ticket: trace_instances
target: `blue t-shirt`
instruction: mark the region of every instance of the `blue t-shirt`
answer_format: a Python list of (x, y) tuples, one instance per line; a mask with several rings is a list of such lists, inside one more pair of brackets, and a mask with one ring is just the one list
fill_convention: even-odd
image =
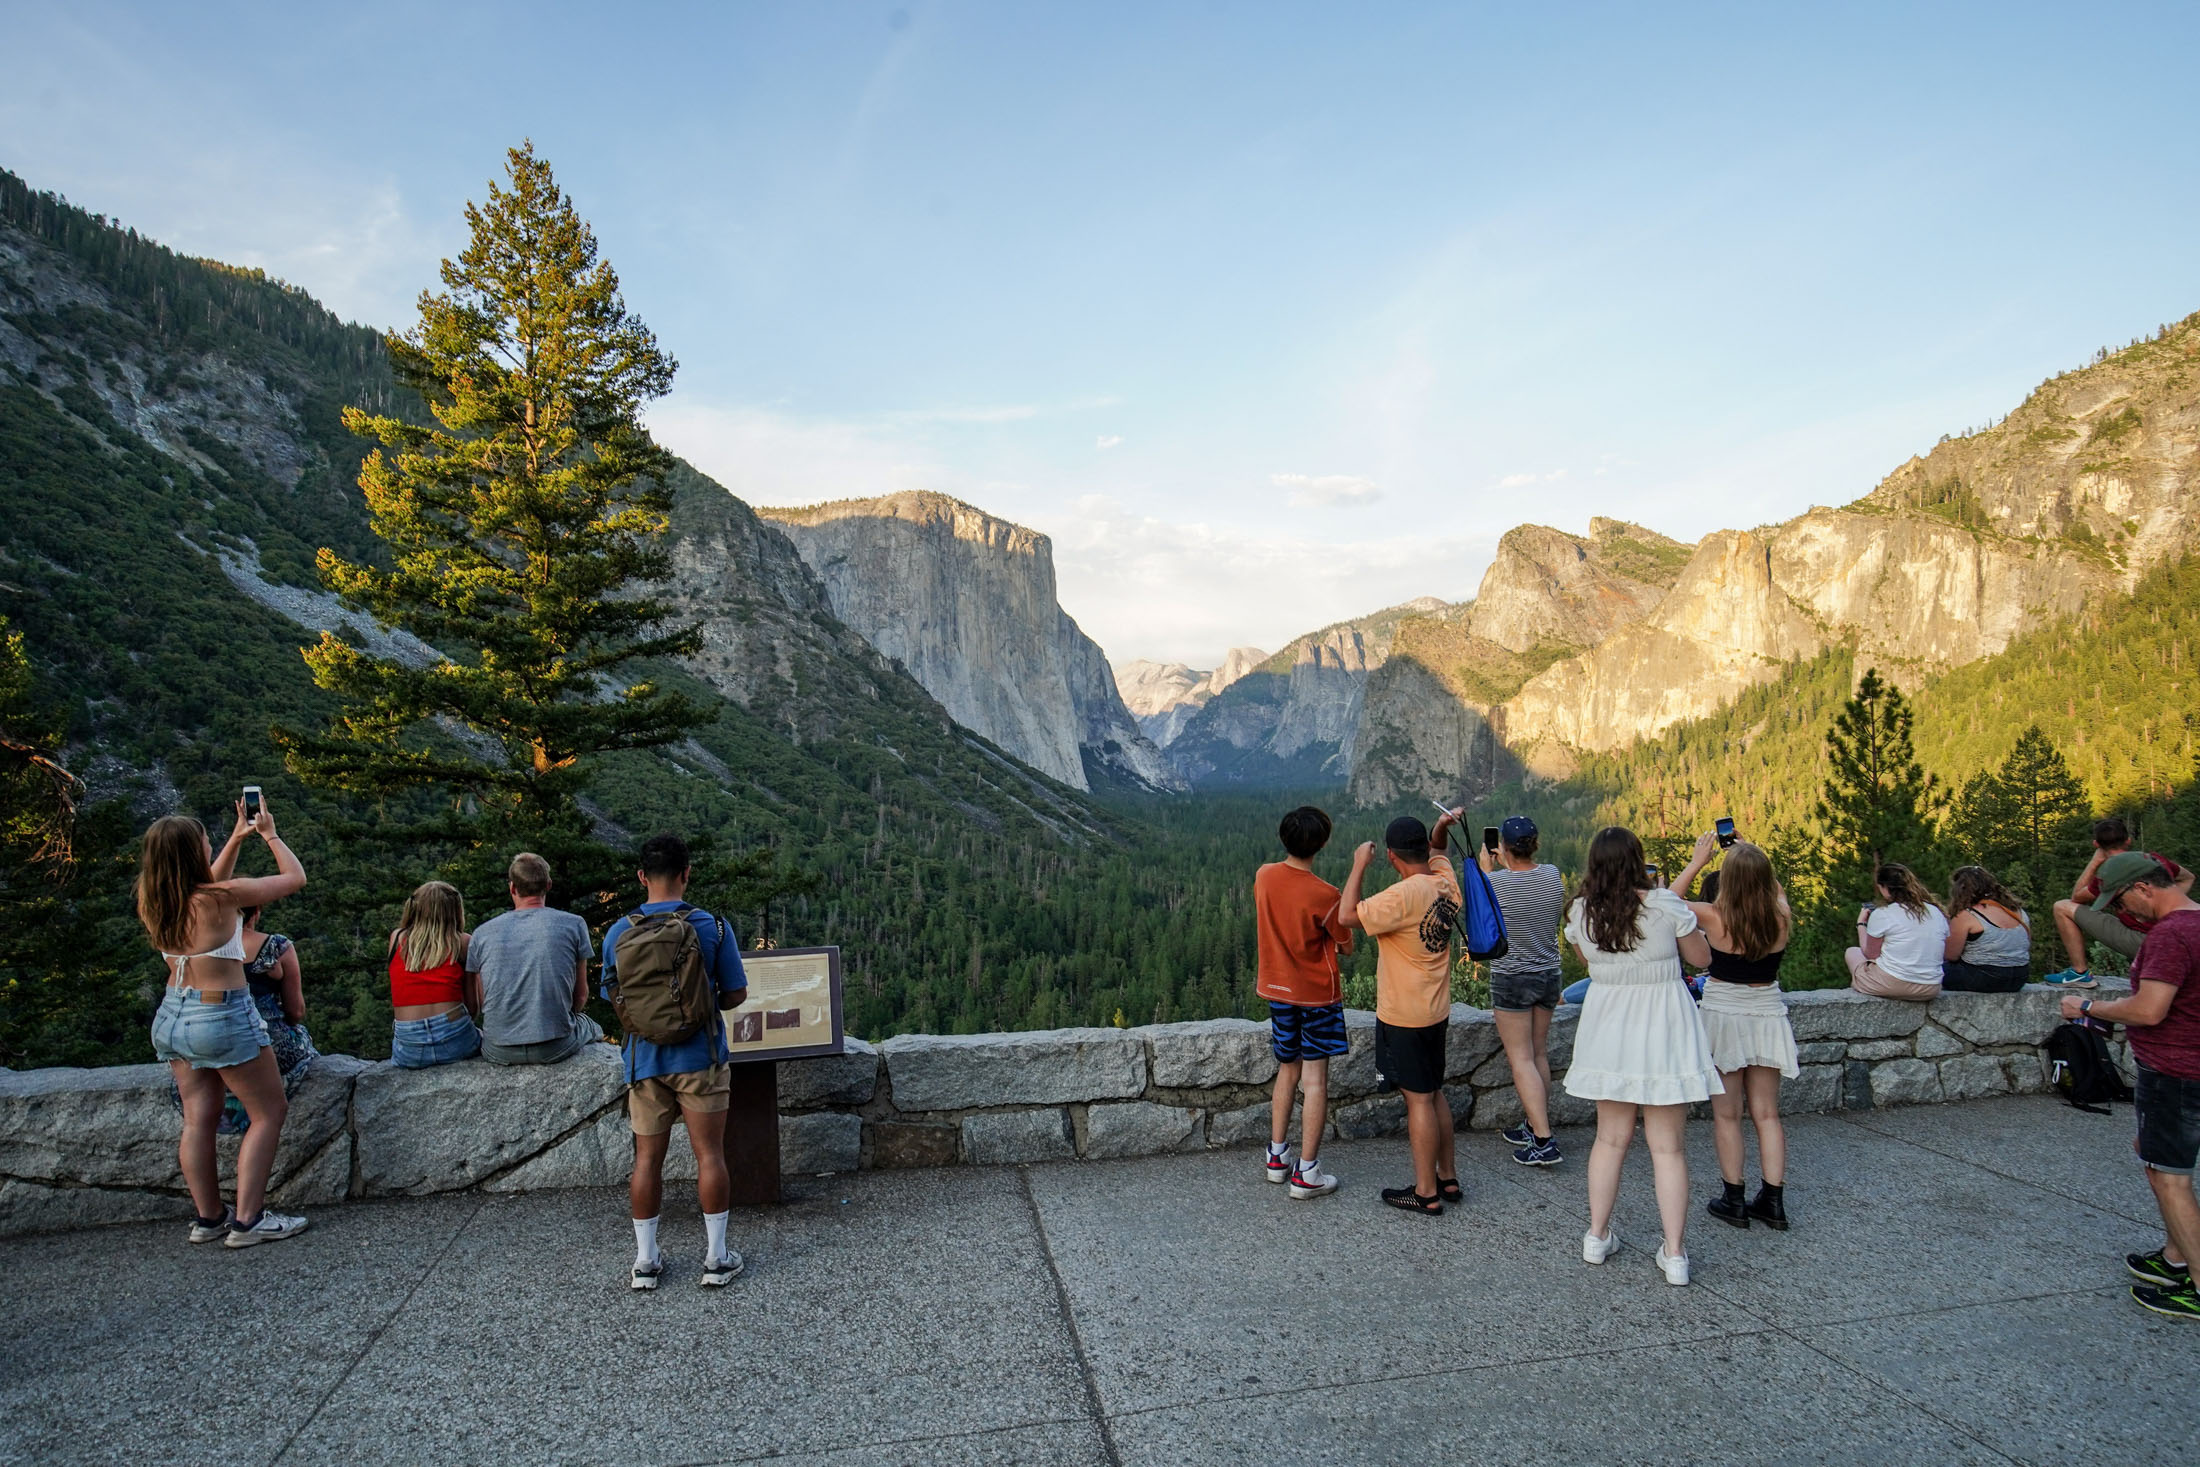
[[(722, 1016), (714, 1010), (711, 1020), (700, 1033), (679, 1044), (660, 1045), (631, 1034), (625, 1037), (623, 1048), (628, 1082), (705, 1070), (730, 1058)], [(704, 966), (723, 1007), (735, 1005), (746, 993), (747, 983), (736, 934), (728, 924), (721, 942), (719, 920), (701, 908), (691, 908), (687, 919), (697, 932)], [(616, 943), (631, 924), (627, 917), (621, 917), (607, 930), (602, 947), (603, 997), (608, 1001), (615, 982)], [(643, 903), (638, 910), (645, 915), (674, 911), (682, 902), (670, 900)]]

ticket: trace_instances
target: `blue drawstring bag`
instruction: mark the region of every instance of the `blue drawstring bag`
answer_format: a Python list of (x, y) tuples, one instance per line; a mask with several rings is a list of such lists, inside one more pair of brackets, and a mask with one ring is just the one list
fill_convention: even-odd
[(1504, 918), (1487, 875), (1476, 861), (1467, 858), (1462, 864), (1461, 882), (1462, 902), (1458, 922), (1470, 959), (1479, 962), (1492, 961), (1505, 955), (1509, 948)]

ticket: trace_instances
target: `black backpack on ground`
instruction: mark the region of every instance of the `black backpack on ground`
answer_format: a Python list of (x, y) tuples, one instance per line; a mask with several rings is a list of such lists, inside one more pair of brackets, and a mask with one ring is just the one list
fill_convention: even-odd
[(2048, 1037), (2044, 1047), (2051, 1066), (2051, 1082), (2056, 1092), (2075, 1108), (2098, 1114), (2110, 1114), (2106, 1103), (2115, 1101), (2130, 1102), (2134, 1095), (2115, 1066), (2104, 1035), (2099, 1029), (2073, 1021), (2060, 1024)]

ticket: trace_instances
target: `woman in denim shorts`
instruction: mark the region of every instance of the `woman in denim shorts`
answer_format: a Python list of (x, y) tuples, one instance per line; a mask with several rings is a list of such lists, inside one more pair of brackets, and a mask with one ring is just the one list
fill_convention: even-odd
[(463, 902), (454, 886), (432, 880), (418, 887), (405, 902), (397, 929), (390, 936), (389, 974), (393, 1007), (392, 1063), (401, 1068), (425, 1068), (469, 1058), (479, 1053), (482, 1041), (468, 1001), (464, 959), (470, 935), (464, 930)]
[[(189, 1241), (243, 1247), (292, 1236), (306, 1226), (305, 1220), (265, 1210), (265, 1191), (287, 1111), (283, 1085), (245, 970), (241, 908), (261, 906), (302, 889), (306, 878), (301, 864), (278, 835), (264, 803), (249, 823), (239, 800), (235, 829), (218, 854), (200, 821), (176, 815), (156, 821), (143, 838), (136, 910), (150, 938), (169, 966), (169, 984), (151, 1027), (155, 1056), (169, 1063), (185, 1111), (178, 1159), (196, 1211)], [(236, 1207), (222, 1203), (215, 1138), (226, 1094), (235, 1094), (251, 1122), (238, 1152)], [(256, 831), (268, 844), (279, 874), (259, 878), (234, 878), (235, 863), (245, 840)]]

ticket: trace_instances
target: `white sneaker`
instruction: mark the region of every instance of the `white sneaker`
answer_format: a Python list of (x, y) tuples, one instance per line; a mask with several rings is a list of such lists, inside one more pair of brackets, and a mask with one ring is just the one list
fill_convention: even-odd
[(739, 1253), (729, 1248), (725, 1257), (718, 1260), (706, 1260), (699, 1281), (700, 1287), (722, 1287), (730, 1283), (741, 1274), (746, 1264)]
[(1287, 1151), (1281, 1154), (1270, 1151), (1265, 1155), (1264, 1172), (1266, 1181), (1272, 1184), (1282, 1184), (1288, 1181), (1292, 1172), (1292, 1164)]
[(657, 1289), (663, 1270), (661, 1258), (646, 1263), (638, 1260), (633, 1264), (630, 1279), (630, 1288), (634, 1291), (648, 1291)]
[(223, 1216), (217, 1221), (210, 1223), (199, 1220), (195, 1215), (188, 1236), (189, 1243), (197, 1245), (218, 1241), (226, 1237), (231, 1223), (235, 1220), (234, 1210), (225, 1206)]
[(1676, 1256), (1669, 1255), (1664, 1248), (1661, 1240), (1656, 1252), (1656, 1261), (1668, 1285), (1685, 1286), (1690, 1282), (1690, 1264), (1686, 1253)]
[(1600, 1239), (1592, 1232), (1585, 1232), (1582, 1241), (1582, 1254), (1584, 1262), (1593, 1265), (1601, 1265), (1619, 1248), (1620, 1242), (1615, 1229), (1608, 1227), (1606, 1235)]
[(1302, 1161), (1291, 1171), (1288, 1187), (1289, 1196), (1302, 1201), (1334, 1193), (1340, 1183), (1335, 1176), (1325, 1173), (1318, 1162)]
[(304, 1217), (281, 1214), (264, 1208), (261, 1216), (251, 1228), (243, 1228), (233, 1219), (223, 1246), (233, 1249), (249, 1247), (294, 1236), (307, 1228), (309, 1222)]

